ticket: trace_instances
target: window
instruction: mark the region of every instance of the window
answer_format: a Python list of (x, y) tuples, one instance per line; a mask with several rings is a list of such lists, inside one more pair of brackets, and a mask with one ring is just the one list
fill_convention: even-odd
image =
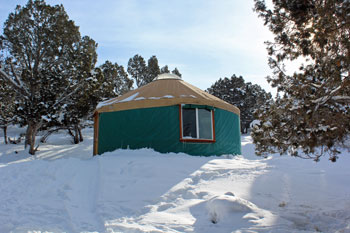
[(193, 138), (197, 138), (196, 119), (196, 110), (198, 109), (182, 109), (182, 113), (183, 131), (183, 137)]
[(208, 106), (196, 105), (180, 105), (179, 112), (180, 110), (180, 141), (206, 142), (215, 142), (214, 123), (214, 115), (213, 108)]

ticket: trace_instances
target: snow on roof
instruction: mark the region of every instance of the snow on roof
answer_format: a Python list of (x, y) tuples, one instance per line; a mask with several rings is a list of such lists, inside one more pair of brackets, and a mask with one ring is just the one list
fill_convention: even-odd
[(137, 89), (128, 92), (121, 96), (99, 103), (96, 109), (97, 112), (107, 112), (145, 108), (167, 106), (182, 104), (208, 105), (230, 111), (239, 115), (240, 113), (238, 108), (184, 81), (179, 77), (173, 74), (167, 74), (160, 74), (155, 80)]

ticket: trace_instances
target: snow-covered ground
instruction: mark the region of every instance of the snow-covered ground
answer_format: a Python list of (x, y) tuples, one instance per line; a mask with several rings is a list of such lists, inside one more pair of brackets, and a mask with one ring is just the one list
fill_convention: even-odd
[[(345, 233), (350, 231), (350, 152), (343, 151), (337, 163), (331, 163), (325, 157), (318, 163), (291, 157), (274, 155), (266, 159), (254, 156), (254, 147), (249, 136), (242, 136), (243, 156), (198, 157), (172, 153), (161, 154), (149, 149), (116, 151), (92, 158), (92, 129), (83, 130), (85, 140), (82, 144), (74, 145), (70, 144), (70, 137), (64, 133), (52, 135), (46, 143), (41, 145), (36, 156), (29, 156), (23, 150), (23, 145), (4, 145), (2, 134), (0, 138), (0, 232), (186, 232), (334, 232)], [(9, 134), (14, 136), (19, 134), (20, 129), (12, 128)]]

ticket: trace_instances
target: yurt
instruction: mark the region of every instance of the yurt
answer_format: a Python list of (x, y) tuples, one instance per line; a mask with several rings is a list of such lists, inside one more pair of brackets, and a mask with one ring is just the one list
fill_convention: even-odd
[(161, 153), (176, 152), (183, 152), (192, 155), (204, 156), (230, 154), (241, 154), (240, 127), (240, 112), (238, 108), (184, 81), (178, 76), (171, 74), (161, 74), (155, 80), (148, 84), (118, 97), (102, 102), (97, 106), (94, 117), (94, 155), (100, 154), (118, 149), (130, 149), (151, 148)]

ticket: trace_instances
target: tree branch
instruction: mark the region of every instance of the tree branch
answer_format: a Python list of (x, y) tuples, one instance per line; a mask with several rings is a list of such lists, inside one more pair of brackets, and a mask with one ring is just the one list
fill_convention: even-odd
[[(12, 86), (17, 93), (24, 97), (28, 99), (30, 96), (29, 92), (22, 86), (19, 84), (22, 82), (17, 83), (10, 77), (9, 76), (1, 67), (0, 69), (0, 76), (4, 81)], [(14, 74), (15, 78), (18, 82), (19, 80), (15, 73)]]
[(54, 107), (58, 106), (58, 105), (72, 95), (77, 91), (78, 91), (83, 84), (84, 84), (83, 80), (81, 81), (74, 86), (73, 87), (73, 91), (69, 92), (71, 93), (65, 92), (58, 98), (56, 102), (53, 106)]

